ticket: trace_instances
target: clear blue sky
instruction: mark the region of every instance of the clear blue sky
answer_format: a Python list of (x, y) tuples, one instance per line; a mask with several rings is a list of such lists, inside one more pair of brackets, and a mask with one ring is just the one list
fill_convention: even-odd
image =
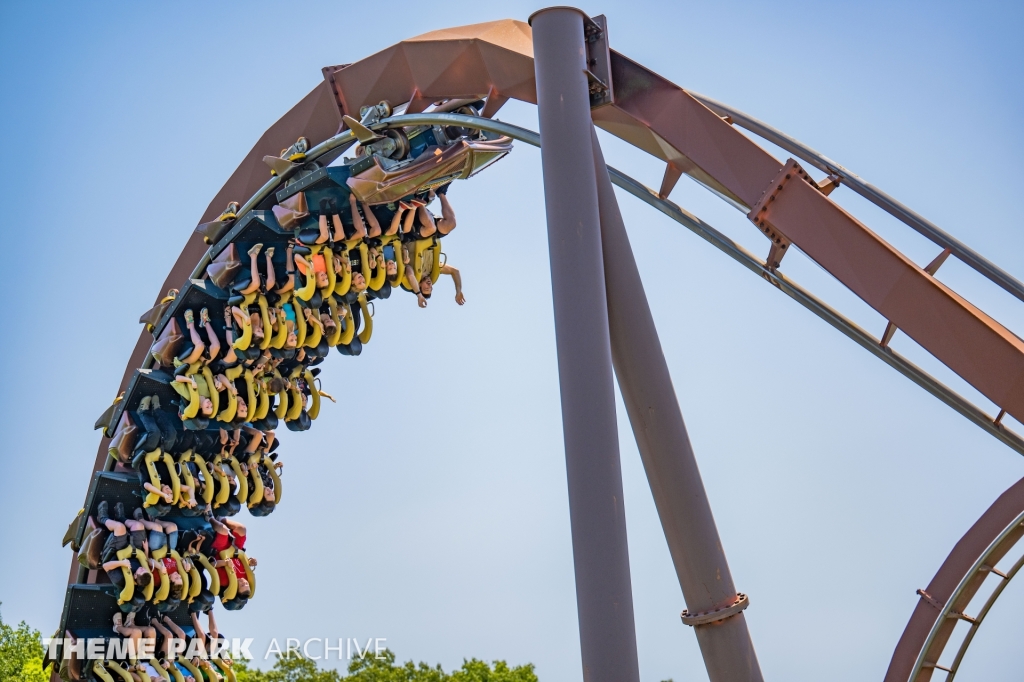
[[(58, 544), (82, 500), (98, 437), (91, 424), (112, 398), (144, 312), (209, 200), (264, 129), (318, 82), (322, 65), (347, 63), (426, 30), (507, 17), (525, 19), (538, 4), (450, 1), (436, 7), (398, 0), (391, 3), (1, 3), (0, 14), (0, 134), (5, 152), (2, 268), (5, 452), (0, 488), (0, 599), (6, 621), (25, 619), (48, 634), (57, 626), (70, 554)], [(538, 152), (522, 145), (493, 169), (451, 191), (461, 226), (445, 250), (464, 273), (468, 304), (459, 309), (444, 286), (425, 312), (404, 296), (379, 305), (374, 339), (359, 359), (330, 357), (323, 387), (341, 397), (305, 435), (283, 433), (286, 498), (277, 514), (251, 523), (251, 554), (259, 558), (259, 594), (244, 611), (221, 617), (227, 634), (256, 637), (258, 650), (272, 637), (384, 637), (400, 657), (458, 666), (463, 656), (536, 663), (543, 680), (581, 680)], [(998, 493), (1024, 475), (1024, 461), (794, 303), (681, 227), (625, 196), (621, 203), (737, 586), (752, 597), (748, 620), (767, 680), (880, 680), (917, 597), (954, 543)], [(1024, 236), (1020, 224), (1024, 57), (1021, 3), (667, 3), (633, 0), (582, 6), (608, 16), (612, 46), (680, 84), (737, 106), (805, 141), (891, 193), (1024, 280)], [(620, 437), (642, 678), (706, 679), (693, 634), (678, 622), (683, 602), (621, 404)], [(1006, 679), (1021, 669), (1024, 585), (1012, 584), (977, 638), (958, 680)], [(741, 214), (684, 179), (672, 198), (761, 254), (768, 246)], [(885, 322), (814, 265), (794, 253), (783, 269), (877, 334)], [(940, 277), (1022, 335), (1022, 305), (952, 261)], [(833, 196), (921, 264), (938, 249), (841, 188)], [(657, 187), (662, 165), (605, 136), (608, 161)], [(499, 117), (535, 128), (535, 112), (511, 103)], [(423, 402), (415, 409), (388, 408), (410, 381)], [(941, 374), (904, 336), (893, 345)], [(409, 352), (427, 341), (434, 359), (417, 365)]]

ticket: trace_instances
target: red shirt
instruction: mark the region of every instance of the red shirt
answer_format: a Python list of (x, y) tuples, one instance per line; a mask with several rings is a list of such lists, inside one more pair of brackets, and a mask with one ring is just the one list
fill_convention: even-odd
[(224, 533), (217, 533), (212, 544), (212, 551), (217, 552), (227, 549), (231, 546), (231, 535)]
[[(168, 556), (160, 560), (163, 564), (168, 575), (169, 576), (174, 573), (178, 573), (177, 562), (172, 558)], [(154, 586), (159, 587), (161, 580), (161, 575), (158, 570), (153, 572)]]
[[(246, 535), (235, 536), (232, 543), (232, 535), (218, 533), (213, 543), (212, 548), (215, 552), (219, 552), (228, 549), (233, 545), (239, 550), (244, 550)], [(241, 559), (237, 558), (231, 558), (230, 562), (236, 578), (243, 579), (247, 579), (245, 567)], [(228, 576), (225, 568), (219, 566), (217, 570), (222, 589), (228, 585)]]
[[(247, 579), (247, 576), (244, 565), (241, 559), (233, 558), (229, 560), (237, 579)], [(222, 567), (218, 567), (217, 569), (221, 587), (224, 588), (229, 584), (226, 569)]]
[(218, 533), (215, 538), (212, 544), (212, 551), (219, 552), (228, 549), (233, 545), (240, 550), (244, 550), (246, 539), (246, 535), (237, 536), (233, 536), (229, 534), (222, 533)]

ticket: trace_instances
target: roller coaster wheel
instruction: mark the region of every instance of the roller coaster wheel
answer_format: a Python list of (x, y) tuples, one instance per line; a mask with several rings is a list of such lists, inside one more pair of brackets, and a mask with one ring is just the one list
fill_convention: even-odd
[(400, 129), (390, 129), (385, 132), (385, 135), (394, 141), (394, 149), (388, 152), (386, 156), (391, 159), (398, 160), (405, 158), (409, 153), (411, 146), (408, 138), (404, 131)]
[(284, 186), (287, 187), (301, 180), (311, 174), (322, 168), (321, 164), (314, 161), (306, 164), (298, 171), (291, 175), (286, 181)]
[[(446, 135), (451, 139), (457, 139), (461, 137), (472, 137), (480, 133), (479, 131), (461, 126), (446, 126), (445, 131)], [(474, 108), (468, 105), (459, 108), (451, 113), (472, 116), (478, 116), (479, 112)]]

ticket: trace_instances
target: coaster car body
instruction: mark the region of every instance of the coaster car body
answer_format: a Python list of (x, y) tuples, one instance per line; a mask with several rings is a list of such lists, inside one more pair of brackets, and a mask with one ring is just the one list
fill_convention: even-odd
[(454, 179), (466, 179), (494, 163), (511, 151), (512, 139), (505, 136), (470, 139), (463, 137), (445, 146), (428, 146), (414, 158), (396, 161), (379, 154), (373, 154), (371, 165), (348, 178), (347, 183), (350, 190), (359, 200), (371, 205), (393, 203), (405, 197), (440, 186)]

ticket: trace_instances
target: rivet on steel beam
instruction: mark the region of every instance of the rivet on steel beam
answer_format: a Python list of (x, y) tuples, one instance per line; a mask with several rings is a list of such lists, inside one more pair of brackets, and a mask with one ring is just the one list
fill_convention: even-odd
[(708, 624), (721, 621), (731, 617), (745, 610), (749, 605), (749, 600), (746, 594), (741, 593), (737, 593), (735, 600), (731, 605), (723, 608), (701, 613), (691, 614), (685, 609), (681, 614), (681, 619), (684, 624), (691, 627)]
[(833, 190), (841, 184), (841, 178), (835, 174), (831, 174), (819, 182), (815, 183), (815, 185), (821, 193), (827, 196), (831, 194)]
[(785, 250), (787, 245), (780, 240), (778, 240), (771, 245), (768, 256), (766, 260), (766, 266), (770, 272), (775, 272), (780, 267), (782, 258), (785, 254)]
[(919, 596), (932, 606), (940, 610), (943, 608), (944, 604), (939, 602), (935, 599), (927, 592), (923, 589), (918, 589), (916, 592)]
[(951, 619), (956, 619), (963, 620), (972, 624), (976, 622), (976, 618), (967, 615), (959, 612), (951, 611), (946, 615), (946, 618)]

